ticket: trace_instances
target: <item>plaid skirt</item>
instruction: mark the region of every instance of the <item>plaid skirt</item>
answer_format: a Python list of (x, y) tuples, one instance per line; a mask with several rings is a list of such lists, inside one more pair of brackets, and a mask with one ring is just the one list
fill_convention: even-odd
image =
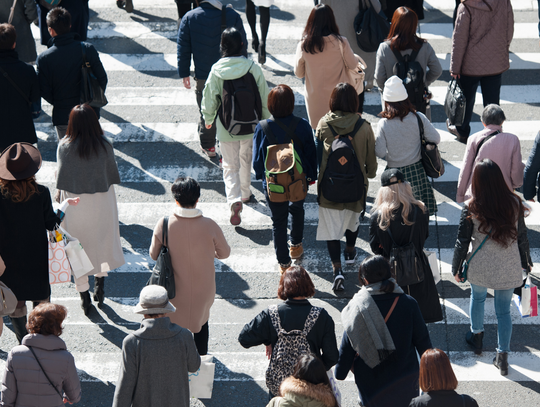
[(427, 177), (421, 161), (404, 167), (398, 168), (404, 175), (405, 179), (410, 183), (412, 188), (414, 197), (425, 204), (429, 212), (430, 216), (437, 212), (437, 206), (432, 187)]

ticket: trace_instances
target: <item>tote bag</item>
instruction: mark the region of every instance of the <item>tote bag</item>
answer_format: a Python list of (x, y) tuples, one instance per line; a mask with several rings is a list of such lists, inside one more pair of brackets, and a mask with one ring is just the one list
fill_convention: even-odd
[(71, 268), (65, 250), (66, 241), (63, 239), (57, 242), (56, 240), (54, 232), (48, 232), (49, 236), (48, 243), (49, 275), (49, 280), (50, 284), (54, 284), (70, 282), (71, 278)]
[(342, 42), (338, 40), (338, 42), (347, 77), (346, 82), (352, 85), (355, 89), (359, 95), (364, 91), (364, 84), (365, 74), (364, 70), (367, 66), (361, 57), (355, 54), (354, 54), (357, 60), (357, 65), (353, 68), (349, 68), (345, 60), (343, 47)]
[(521, 295), (514, 295), (514, 301), (519, 311), (522, 318), (538, 316), (538, 297), (537, 288), (534, 284), (533, 286), (530, 276), (527, 276), (524, 287), (521, 288)]
[(201, 356), (201, 364), (197, 372), (188, 374), (190, 396), (191, 398), (206, 399), (210, 399), (212, 396), (215, 368), (215, 364), (213, 362), (213, 356), (209, 355)]

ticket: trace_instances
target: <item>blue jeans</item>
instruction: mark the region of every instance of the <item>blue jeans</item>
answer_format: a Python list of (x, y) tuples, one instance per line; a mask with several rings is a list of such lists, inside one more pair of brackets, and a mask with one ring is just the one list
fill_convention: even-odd
[[(494, 302), (495, 310), (498, 322), (498, 343), (497, 352), (510, 352), (510, 342), (512, 331), (512, 322), (510, 312), (511, 301), (513, 293), (513, 289), (505, 290), (494, 290)], [(476, 334), (484, 331), (484, 308), (487, 292), (487, 288), (471, 284), (470, 318), (471, 320), (471, 331)]]

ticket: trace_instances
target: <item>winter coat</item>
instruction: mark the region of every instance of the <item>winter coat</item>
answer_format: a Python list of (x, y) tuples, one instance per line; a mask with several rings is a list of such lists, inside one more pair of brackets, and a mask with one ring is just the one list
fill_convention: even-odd
[(28, 346), (32, 347), (39, 362), (56, 388), (72, 403), (77, 403), (81, 398), (81, 387), (73, 356), (67, 350), (65, 342), (60, 338), (54, 335), (28, 334), (22, 339), (22, 344), (13, 348), (9, 353), (2, 383), (2, 391), (0, 405), (8, 407), (64, 407), (63, 401), (42, 372), (42, 370)]
[[(375, 178), (377, 169), (377, 162), (375, 154), (375, 138), (370, 123), (365, 121), (353, 138), (352, 143), (364, 177), (365, 193), (361, 200), (350, 203), (337, 203), (328, 201), (321, 193), (318, 194), (319, 204), (322, 208), (341, 210), (350, 210), (354, 212), (359, 213), (365, 209), (366, 197), (369, 185), (368, 178)], [(327, 113), (319, 122), (316, 133), (316, 137), (324, 143), (324, 147), (322, 159), (319, 172), (318, 185), (320, 185), (325, 172), (334, 137), (329, 127), (330, 124), (337, 134), (347, 134), (353, 130), (357, 120), (361, 119), (359, 115), (355, 113), (346, 113), (339, 111)]]
[[(36, 44), (31, 31), (30, 25), (34, 20), (38, 18), (37, 6), (35, 0), (18, 0), (15, 9), (12, 24), (15, 28), (17, 34), (15, 51), (17, 52), (21, 61), (29, 63), (35, 61), (37, 56), (36, 49)], [(0, 0), (0, 22), (7, 22), (10, 14), (11, 8), (13, 4), (13, 0)]]
[[(405, 292), (413, 297), (417, 302), (421, 311), (423, 318), (426, 323), (441, 321), (443, 317), (438, 294), (431, 269), (427, 259), (423, 252), (425, 241), (429, 235), (429, 215), (426, 211), (423, 215), (419, 207), (414, 206), (416, 212), (416, 221), (413, 232), (412, 241), (415, 247), (418, 259), (423, 266), (424, 278), (422, 282), (412, 285), (401, 287)], [(392, 240), (387, 231), (383, 231), (379, 226), (378, 222), (379, 218), (379, 213), (377, 212), (371, 216), (370, 233), (370, 245), (373, 253), (382, 255), (389, 260), (393, 244)], [(402, 206), (400, 206), (395, 213), (394, 218), (390, 223), (390, 230), (395, 241), (398, 246), (406, 245), (409, 241), (412, 226), (408, 226), (403, 223), (402, 210)], [(414, 215), (411, 210), (408, 216), (408, 220), (412, 221)]]
[[(212, 67), (220, 58), (221, 24), (222, 11), (216, 8), (209, 3), (202, 3), (200, 6), (186, 13), (182, 19), (178, 33), (177, 42), (178, 70), (180, 78), (190, 77), (191, 56), (193, 55), (193, 59), (195, 68), (195, 78), (202, 80), (206, 80)], [(227, 27), (234, 27), (240, 32), (244, 46), (242, 54), (247, 56), (247, 40), (241, 17), (234, 9), (226, 6)]]
[[(316, 322), (307, 336), (307, 340), (313, 353), (322, 360), (327, 371), (336, 364), (338, 356), (334, 322), (326, 310), (322, 309)], [(249, 323), (244, 326), (238, 338), (241, 345), (245, 348), (249, 348), (260, 345), (270, 345), (274, 348), (278, 340), (278, 335), (272, 323), (269, 311), (266, 309), (260, 313)], [(303, 330), (306, 319), (311, 310), (312, 306), (308, 300), (297, 300), (289, 299), (278, 305), (278, 312), (282, 328), (288, 332), (292, 330)]]
[(423, 6), (424, 0), (386, 0), (386, 9), (383, 10), (388, 19), (390, 22), (396, 9), (402, 6), (408, 7), (414, 11), (417, 15), (419, 20), (424, 19), (424, 15)]
[[(168, 245), (175, 277), (176, 295), (171, 301), (178, 311), (169, 315), (172, 322), (190, 330), (194, 333), (198, 333), (209, 318), (210, 309), (214, 301), (216, 290), (214, 258), (223, 259), (229, 257), (231, 249), (226, 240), (221, 229), (212, 219), (202, 216), (202, 212), (198, 209), (189, 209), (177, 207), (173, 215), (169, 216), (168, 227)], [(158, 221), (155, 227), (149, 252), (152, 259), (156, 260), (162, 247), (162, 236), (163, 218)]]
[[(518, 239), (505, 248), (493, 240), (488, 238), (469, 264), (467, 274), (467, 280), (472, 284), (497, 290), (503, 290), (515, 288), (521, 286), (523, 282), (522, 275), (522, 269), (530, 271), (532, 265), (527, 234), (527, 228), (522, 215), (517, 220)], [(465, 259), (469, 259), (487, 235), (479, 231), (479, 221), (474, 217), (468, 220), (469, 212), (467, 202), (462, 209), (457, 238), (455, 245), (452, 266), (452, 275), (456, 275), (460, 269)], [(472, 240), (472, 251), (467, 250)]]
[[(538, 175), (540, 172), (540, 150), (539, 146), (540, 142), (540, 132), (536, 135), (535, 140), (525, 167), (523, 182), (522, 192), (525, 200), (529, 200), (534, 199), (535, 195), (537, 195), (537, 183)], [(540, 192), (536, 199), (540, 201)]]
[(478, 403), (471, 397), (467, 395), (461, 395), (453, 390), (441, 390), (439, 391), (432, 391), (425, 393), (420, 396), (413, 399), (409, 405), (409, 407), (478, 407)]
[(35, 102), (40, 101), (40, 96), (38, 80), (36, 73), (33, 67), (19, 60), (16, 50), (0, 50), (0, 66), (25, 95), (27, 101), (21, 94), (3, 75), (0, 75), (0, 93), (2, 96), (0, 99), (0, 121), (2, 124), (0, 127), (0, 152), (4, 151), (7, 147), (14, 143), (19, 142), (37, 143), (37, 138), (33, 120), (31, 105), (26, 101)]
[(216, 134), (219, 140), (224, 142), (231, 141), (239, 141), (253, 138), (253, 134), (234, 136), (227, 131), (222, 124), (218, 116), (218, 111), (221, 106), (224, 80), (231, 80), (240, 78), (245, 75), (248, 71), (252, 74), (257, 84), (262, 104), (262, 119), (266, 119), (270, 117), (267, 105), (269, 89), (267, 83), (260, 66), (253, 61), (242, 56), (237, 57), (228, 57), (222, 58), (213, 65), (205, 85), (201, 106), (201, 110), (204, 118), (205, 124), (212, 124), (215, 120), (217, 124)]
[(48, 259), (48, 245), (45, 230), (53, 230), (60, 220), (53, 211), (50, 193), (48, 188), (38, 184), (38, 191), (28, 201), (17, 204), (0, 193), (0, 230), (9, 232), (0, 233), (0, 255), (6, 264), (6, 270), (0, 278), (13, 292), (19, 301), (35, 300), (34, 301), (47, 299), (50, 295)]
[[(81, 75), (81, 68), (83, 61), (82, 48), (81, 43), (85, 46), (86, 59), (89, 64), (101, 87), (105, 90), (107, 83), (107, 75), (100, 60), (99, 55), (93, 45), (79, 41), (78, 35), (74, 33), (68, 33), (52, 38), (49, 44), (49, 49), (40, 54), (37, 59), (38, 76), (42, 97), (53, 106), (52, 122), (54, 126), (68, 124), (69, 115), (73, 107), (80, 104)], [(99, 108), (95, 108), (96, 113), (99, 118)]]
[(306, 381), (294, 378), (292, 376), (285, 379), (280, 386), (280, 391), (283, 397), (275, 397), (270, 401), (266, 407), (336, 407), (337, 405), (332, 389), (323, 383), (316, 385)]
[(122, 359), (119, 376), (114, 396), (112, 407), (190, 407), (188, 372), (196, 372), (200, 367), (201, 359), (197, 351), (191, 332), (171, 322), (168, 317), (153, 319), (144, 319), (141, 324), (141, 328), (130, 334), (124, 339), (122, 347)]
[(459, 5), (452, 38), (452, 49), (450, 63), (450, 73), (471, 76), (488, 76), (497, 75), (509, 69), (509, 48), (513, 37), (514, 27), (514, 19), (511, 0), (467, 0)]
[[(89, 0), (62, 0), (60, 7), (64, 8), (71, 14), (71, 33), (77, 33), (80, 40), (85, 41), (87, 40), (87, 33), (89, 21)], [(46, 16), (49, 10), (38, 3), (39, 25), (41, 37), (41, 45), (48, 45), (51, 38), (46, 22)]]
[(347, 69), (345, 67), (344, 58), (348, 68), (352, 68), (356, 67), (358, 62), (350, 46), (348, 41), (345, 37), (341, 37), (343, 50), (343, 58), (339, 46), (339, 40), (332, 35), (324, 36), (324, 51), (313, 54), (302, 51), (302, 40), (298, 45), (296, 51), (294, 72), (297, 77), (301, 78), (305, 78), (305, 102), (308, 115), (309, 121), (313, 129), (316, 129), (320, 120), (329, 110), (329, 102), (331, 94), (337, 84), (343, 82), (350, 82)]
[[(524, 165), (522, 161), (520, 140), (516, 135), (502, 132), (501, 126), (490, 124), (481, 131), (472, 135), (467, 143), (463, 164), (459, 175), (456, 199), (457, 202), (464, 202), (472, 197), (472, 192), (471, 187), (473, 171), (476, 163), (486, 158), (490, 159), (498, 165), (505, 179), (506, 183), (511, 190), (519, 188), (523, 184)], [(493, 136), (482, 145), (480, 151), (478, 151), (478, 145), (489, 135), (496, 131), (500, 131), (502, 133)]]
[[(312, 130), (308, 122), (304, 119), (300, 119), (294, 132), (303, 145), (301, 149), (298, 144), (294, 142), (294, 147), (301, 161), (308, 183), (316, 180), (317, 172), (317, 164), (315, 147)], [(262, 179), (263, 189), (266, 189), (265, 161), (269, 142), (260, 124), (255, 128), (253, 147), (253, 167), (256, 180)], [(269, 126), (278, 143), (282, 143), (289, 142), (290, 136), (277, 124), (273, 120), (268, 120)], [(285, 126), (289, 126), (295, 116), (291, 115), (279, 119)]]
[(373, 369), (369, 368), (361, 358), (357, 357), (357, 353), (353, 348), (346, 332), (344, 333), (339, 353), (339, 359), (335, 369), (335, 375), (338, 380), (344, 380), (353, 366), (355, 381), (366, 407), (407, 407), (412, 398), (418, 395), (419, 391), (418, 381), (419, 377), (419, 366), (417, 352), (420, 356), (432, 346), (428, 331), (416, 301), (411, 297), (405, 294), (390, 293), (372, 296), (382, 315), (387, 315), (396, 297), (400, 297), (387, 323), (387, 327), (392, 337), (396, 350), (384, 361)]

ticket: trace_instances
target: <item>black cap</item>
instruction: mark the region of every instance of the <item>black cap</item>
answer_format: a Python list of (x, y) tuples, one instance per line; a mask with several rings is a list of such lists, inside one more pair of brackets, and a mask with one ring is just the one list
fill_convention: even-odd
[[(385, 170), (381, 176), (381, 184), (383, 187), (392, 185), (398, 183), (404, 182), (405, 178), (402, 172), (398, 169), (392, 168), (394, 169), (389, 169)], [(393, 177), (397, 178), (397, 181), (391, 182), (390, 181)]]

